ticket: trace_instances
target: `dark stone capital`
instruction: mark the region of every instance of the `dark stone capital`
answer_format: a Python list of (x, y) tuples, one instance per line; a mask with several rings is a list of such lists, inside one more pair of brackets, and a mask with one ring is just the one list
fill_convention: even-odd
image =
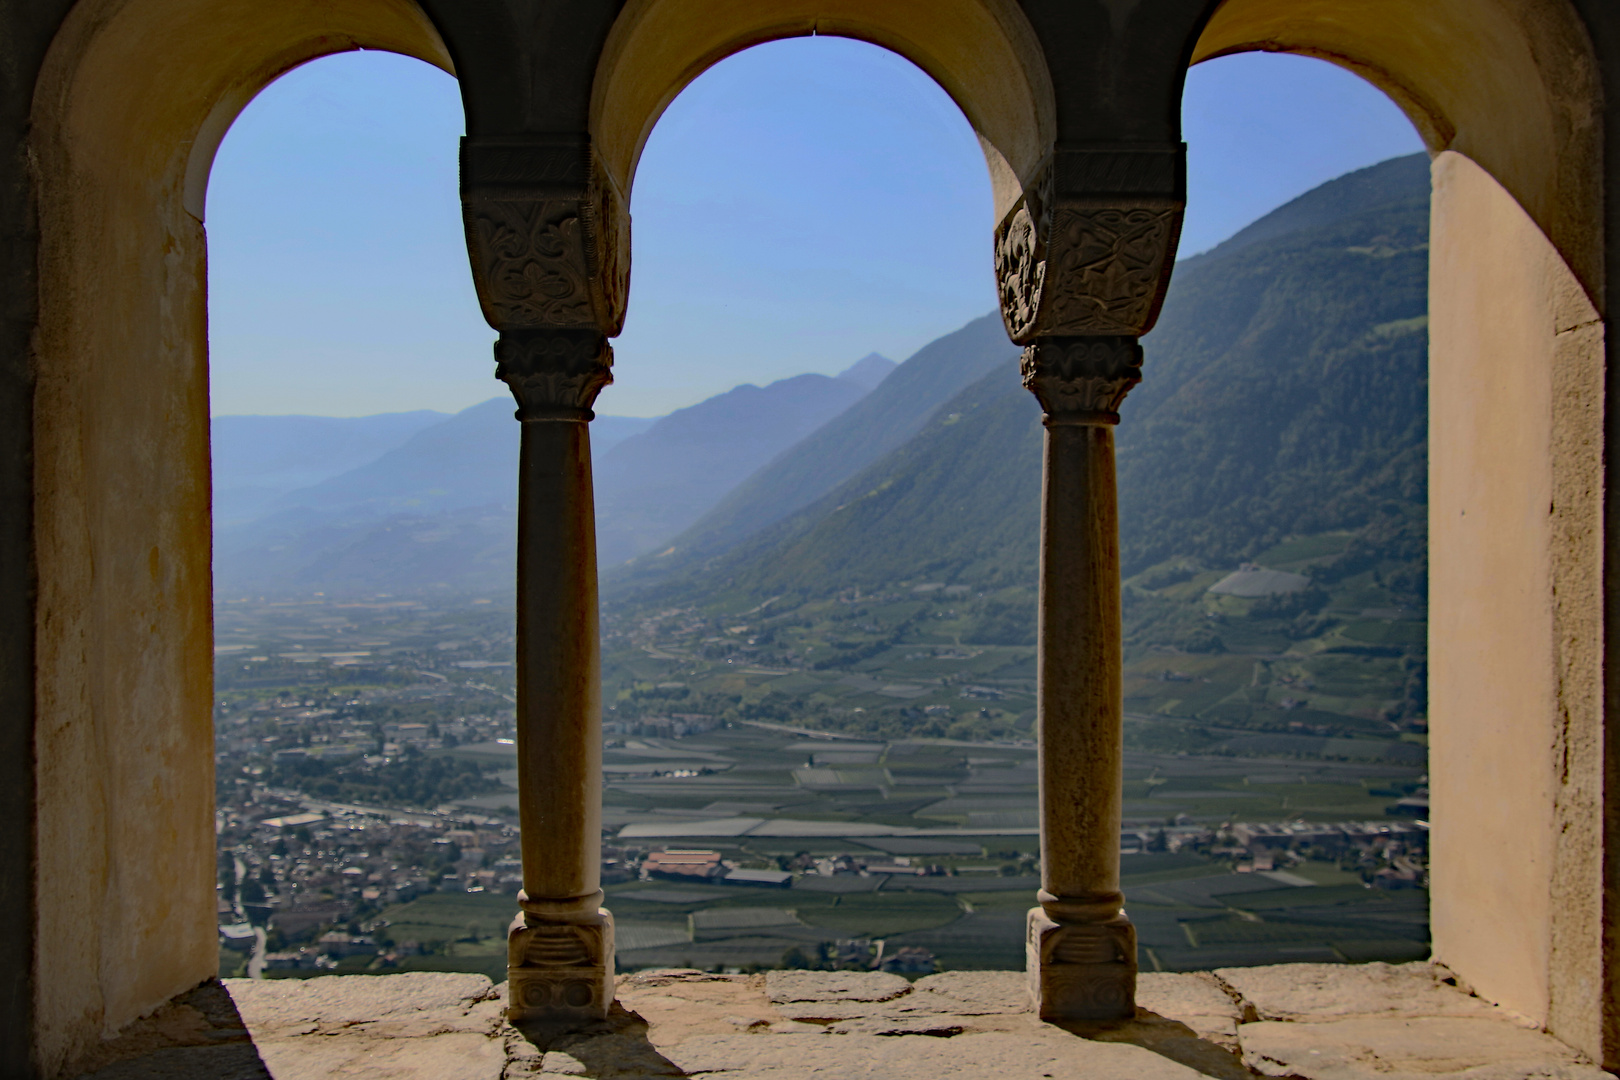
[(464, 137), (461, 155), (461, 193), (465, 227), (477, 290), (486, 320), (497, 330), (548, 328), (591, 329), (611, 337), (621, 330), (628, 291), (630, 224), (619, 189), (597, 160), (587, 137), (571, 135)]
[(1041, 336), (1142, 335), (1154, 324), (1170, 277), (1185, 203), (1185, 148), (1176, 146), (1059, 146), (994, 232), (996, 267), (1003, 319), (1013, 340), (1025, 344)]
[(594, 329), (518, 329), (504, 331), (494, 348), (497, 365), (496, 377), (508, 384), (519, 406), (516, 415), (520, 421), (588, 421), (594, 418), (591, 407), (600, 391), (612, 382), (612, 351), (605, 336)]
[(1134, 336), (1043, 337), (1026, 347), (1021, 358), (1023, 383), (1039, 400), (1048, 424), (1110, 425), (1119, 423), (1118, 408), (1131, 388), (1141, 381), (1142, 348)]

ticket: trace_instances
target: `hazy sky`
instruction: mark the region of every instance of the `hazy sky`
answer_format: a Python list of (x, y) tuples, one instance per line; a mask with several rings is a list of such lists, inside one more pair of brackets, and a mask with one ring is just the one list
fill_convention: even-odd
[[(632, 291), (626, 331), (616, 342), (616, 383), (601, 395), (599, 413), (660, 415), (745, 382), (762, 383), (809, 371), (833, 374), (874, 349), (896, 359), (994, 307), (989, 187), (982, 158), (966, 121), (929, 77), (893, 54), (863, 43), (824, 37), (771, 43), (728, 59), (698, 79), (672, 105), (649, 139), (635, 182)], [(292, 72), (262, 93), (232, 128), (216, 161), (208, 196), (214, 413), (355, 415), (426, 408), (454, 411), (505, 392), (492, 378), (491, 340), (470, 285), (456, 193), (456, 142), (463, 125), (454, 79), (415, 60), (370, 51), (326, 58)], [(1382, 93), (1322, 61), (1247, 54), (1208, 62), (1190, 72), (1184, 111), (1191, 191), (1181, 254), (1203, 251), (1268, 210), (1343, 172), (1422, 148), (1413, 129)]]

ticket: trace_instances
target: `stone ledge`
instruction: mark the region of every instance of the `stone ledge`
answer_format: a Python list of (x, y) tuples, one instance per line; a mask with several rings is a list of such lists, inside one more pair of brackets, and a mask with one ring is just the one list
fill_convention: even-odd
[(1060, 1026), (1042, 1023), (1029, 1011), (1027, 982), (1022, 972), (954, 972), (909, 982), (884, 973), (771, 972), (757, 976), (669, 970), (621, 976), (612, 1017), (574, 1033), (515, 1028), (503, 1019), (505, 988), (477, 975), (423, 973), (212, 983), (184, 995), (97, 1050), (84, 1080), (326, 1080), (518, 1080), (522, 1078), (705, 1078), (709, 1080), (1011, 1080), (1085, 1077), (1089, 1080), (1250, 1080), (1258, 1076), (1306, 1080), (1600, 1080), (1608, 1076), (1561, 1043), (1459, 988), (1444, 969), (1426, 964), (1300, 965), (1140, 976), (1137, 1019), (1124, 1023)]

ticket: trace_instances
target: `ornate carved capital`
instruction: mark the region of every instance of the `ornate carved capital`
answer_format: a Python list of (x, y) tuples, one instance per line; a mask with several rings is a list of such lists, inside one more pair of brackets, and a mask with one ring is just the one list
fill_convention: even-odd
[(1179, 147), (1059, 149), (995, 230), (995, 257), (1002, 312), (1010, 337), (1021, 344), (1042, 336), (1140, 335), (1152, 327), (1168, 284), (1185, 202), (1184, 158)]
[(1042, 406), (1048, 424), (1078, 424), (1109, 425), (1119, 423), (1118, 408), (1131, 388), (1141, 381), (1142, 348), (1134, 337), (1130, 336), (1044, 337), (1025, 348), (1020, 362), (1024, 386), (1034, 394)]
[(504, 331), (494, 347), (497, 364), (496, 377), (508, 384), (518, 404), (517, 419), (526, 421), (555, 420), (589, 421), (595, 417), (590, 408), (600, 391), (612, 382), (612, 351), (605, 337), (594, 329), (518, 329)]
[(547, 327), (593, 329), (612, 337), (621, 330), (628, 292), (630, 224), (621, 194), (610, 176), (601, 168), (586, 138), (577, 136), (539, 137), (466, 137), (462, 145), (462, 196), (464, 220), (477, 290), (486, 320), (498, 330)]
[(606, 1017), (614, 996), (614, 925), (610, 913), (600, 910), (578, 921), (545, 921), (531, 914), (520, 914), (509, 927), (508, 1018), (516, 1022), (598, 1020)]

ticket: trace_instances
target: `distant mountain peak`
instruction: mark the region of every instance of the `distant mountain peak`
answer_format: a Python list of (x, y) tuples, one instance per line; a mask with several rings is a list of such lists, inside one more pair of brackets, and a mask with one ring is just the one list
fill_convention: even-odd
[(873, 351), (835, 377), (856, 384), (869, 392), (874, 389), (897, 367), (897, 363)]

